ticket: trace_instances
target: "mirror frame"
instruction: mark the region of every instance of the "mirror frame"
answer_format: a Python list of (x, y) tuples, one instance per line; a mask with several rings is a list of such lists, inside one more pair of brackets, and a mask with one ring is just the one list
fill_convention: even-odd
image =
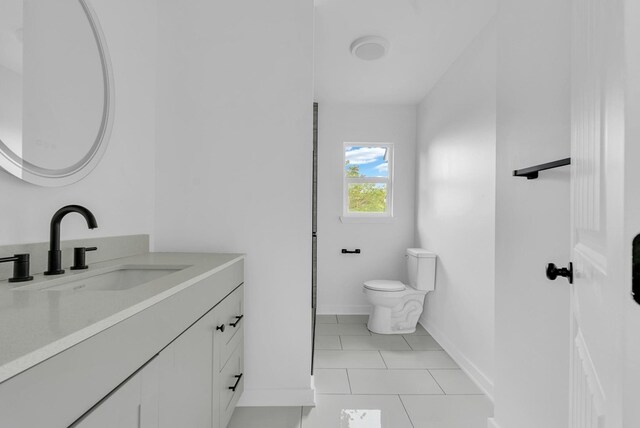
[(33, 164), (19, 157), (0, 140), (0, 166), (9, 173), (29, 183), (49, 187), (65, 186), (76, 182), (88, 175), (98, 164), (107, 148), (113, 124), (115, 101), (115, 92), (112, 66), (104, 35), (100, 26), (96, 13), (86, 0), (77, 0), (83, 9), (91, 27), (98, 50), (102, 67), (104, 88), (104, 105), (102, 115), (102, 121), (96, 137), (91, 147), (84, 157), (74, 164), (66, 168), (60, 169), (46, 169)]

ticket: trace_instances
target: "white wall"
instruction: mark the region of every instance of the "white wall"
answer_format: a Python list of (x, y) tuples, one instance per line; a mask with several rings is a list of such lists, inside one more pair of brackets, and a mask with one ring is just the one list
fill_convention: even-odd
[(241, 403), (245, 405), (308, 405), (313, 399), (310, 383), (311, 341), (311, 217), (312, 109), (313, 1), (290, 0), (229, 2), (159, 0), (159, 72), (158, 113), (156, 250), (243, 252), (247, 254), (245, 276), (245, 390)]
[[(337, 313), (369, 313), (370, 308), (362, 292), (362, 282), (372, 279), (393, 279), (406, 281), (405, 249), (414, 245), (415, 148), (416, 108), (412, 105), (355, 105), (320, 103), (319, 107), (318, 190), (318, 313), (332, 314)], [(343, 169), (343, 142), (394, 142), (394, 220), (389, 223), (342, 223), (339, 218), (342, 214)], [(340, 252), (342, 248), (363, 250), (360, 255), (344, 255)]]
[(93, 211), (100, 227), (94, 231), (89, 231), (83, 218), (78, 215), (71, 215), (63, 221), (62, 238), (66, 239), (133, 234), (150, 234), (153, 229), (155, 168), (154, 163), (155, 117), (156, 0), (142, 0), (134, 2), (123, 0), (91, 0), (104, 32), (111, 56), (116, 88), (115, 120), (109, 146), (101, 162), (91, 174), (80, 182), (61, 188), (45, 188), (26, 183), (4, 172), (0, 172), (0, 245), (45, 241), (49, 239), (49, 224), (51, 217), (56, 210), (66, 204), (81, 204)]
[(440, 80), (419, 106), (418, 121), (417, 229), (418, 245), (436, 253), (438, 257), (436, 289), (427, 295), (427, 301), (421, 321), (450, 354), (491, 394), (493, 389), (494, 361), (495, 214), (496, 138), (496, 36), (495, 23), (491, 22), (477, 37)]
[(536, 181), (511, 176), (514, 169), (568, 157), (570, 152), (570, 49), (571, 9), (569, 0), (510, 0), (500, 2), (498, 16), (497, 137), (496, 278), (496, 341), (495, 420), (502, 428), (566, 428), (568, 424), (569, 322), (569, 287), (566, 281), (548, 281), (545, 277), (545, 264), (552, 261), (564, 267), (569, 260), (569, 167), (543, 172)]

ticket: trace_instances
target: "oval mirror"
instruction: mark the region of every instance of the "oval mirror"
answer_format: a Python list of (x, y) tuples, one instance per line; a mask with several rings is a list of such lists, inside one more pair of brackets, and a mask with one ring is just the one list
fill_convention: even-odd
[(94, 11), (85, 0), (2, 0), (2, 12), (0, 16), (0, 166), (12, 174), (26, 181), (43, 186), (57, 186), (70, 184), (86, 176), (98, 163), (107, 145), (113, 118), (113, 81), (106, 45)]

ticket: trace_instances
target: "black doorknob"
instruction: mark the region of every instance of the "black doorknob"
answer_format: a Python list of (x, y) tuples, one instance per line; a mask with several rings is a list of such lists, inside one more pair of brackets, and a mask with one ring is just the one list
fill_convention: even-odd
[(217, 325), (216, 330), (220, 330), (223, 334), (225, 330), (225, 324), (220, 325), (222, 326), (218, 326)]
[(558, 268), (555, 264), (551, 263), (548, 264), (546, 270), (546, 275), (549, 280), (555, 280), (559, 276), (567, 278), (570, 284), (573, 284), (573, 265), (571, 261), (568, 268)]

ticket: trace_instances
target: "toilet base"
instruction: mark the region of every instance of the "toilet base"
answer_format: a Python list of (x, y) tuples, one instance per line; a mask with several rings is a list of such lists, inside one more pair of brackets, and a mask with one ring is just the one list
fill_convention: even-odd
[(374, 327), (369, 326), (367, 323), (367, 327), (370, 332), (377, 334), (383, 334), (387, 335), (396, 334), (410, 334), (415, 332), (416, 330), (416, 326), (412, 329), (408, 330), (387, 331), (379, 330)]
[(371, 332), (379, 334), (409, 334), (415, 332), (418, 320), (423, 311), (424, 295), (417, 298), (411, 298), (400, 304), (391, 308), (379, 305), (374, 305), (368, 320), (367, 327)]

